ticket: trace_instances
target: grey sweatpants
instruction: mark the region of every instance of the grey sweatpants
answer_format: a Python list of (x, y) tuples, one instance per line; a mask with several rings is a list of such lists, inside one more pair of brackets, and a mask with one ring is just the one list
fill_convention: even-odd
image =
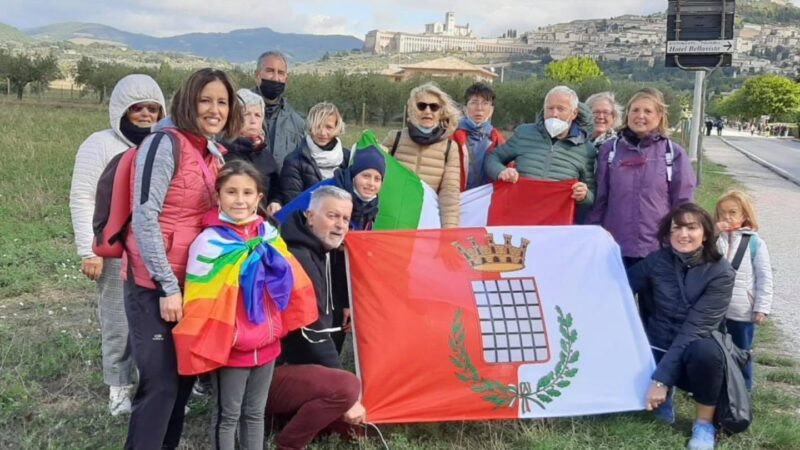
[(273, 361), (262, 366), (250, 368), (239, 368), (225, 367), (211, 373), (211, 377), (215, 407), (212, 413), (212, 427), (211, 431), (214, 448), (218, 450), (234, 450), (236, 429), (238, 423), (240, 450), (263, 450), (265, 441), (264, 430), (264, 418), (267, 399), (275, 362)]
[(123, 282), (120, 277), (121, 260), (114, 258), (105, 258), (103, 262), (103, 268), (101, 276), (97, 282), (98, 292), (98, 312), (101, 330), (101, 342), (103, 378), (105, 384), (111, 386), (124, 386), (134, 384), (135, 366), (128, 343), (128, 324), (124, 307)]

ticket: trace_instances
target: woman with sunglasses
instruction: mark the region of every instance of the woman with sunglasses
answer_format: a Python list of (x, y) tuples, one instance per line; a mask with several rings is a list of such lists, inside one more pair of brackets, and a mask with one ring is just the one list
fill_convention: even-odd
[(74, 235), (83, 274), (97, 283), (101, 337), (103, 382), (109, 386), (109, 411), (112, 416), (131, 412), (130, 396), (134, 379), (135, 366), (130, 352), (126, 351), (128, 328), (123, 301), (123, 289), (120, 277), (120, 259), (98, 257), (92, 251), (93, 228), (92, 224), (97, 183), (107, 163), (116, 155), (131, 147), (138, 146), (149, 133), (154, 124), (165, 115), (165, 101), (161, 90), (156, 82), (148, 75), (132, 74), (121, 79), (112, 90), (109, 106), (110, 128), (94, 133), (85, 140), (78, 149), (73, 174), (70, 196), (70, 206)]
[(406, 129), (390, 132), (383, 144), (397, 161), (417, 175), (438, 194), (442, 228), (458, 227), (459, 223), (460, 208), (459, 204), (462, 179), (467, 166), (466, 155), (460, 156), (458, 149), (448, 138), (456, 129), (461, 118), (461, 113), (450, 96), (432, 83), (427, 83), (412, 89), (407, 104), (409, 122)]

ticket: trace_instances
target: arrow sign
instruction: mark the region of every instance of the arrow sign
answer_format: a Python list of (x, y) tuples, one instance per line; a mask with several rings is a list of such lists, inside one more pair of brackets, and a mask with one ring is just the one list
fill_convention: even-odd
[(732, 40), (708, 40), (706, 41), (668, 41), (666, 53), (669, 54), (711, 54), (734, 53), (734, 44)]

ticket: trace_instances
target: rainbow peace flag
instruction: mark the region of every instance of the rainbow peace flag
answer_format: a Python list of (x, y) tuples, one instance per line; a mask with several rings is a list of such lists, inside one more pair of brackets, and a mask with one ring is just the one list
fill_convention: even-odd
[(273, 301), (281, 313), (284, 331), (288, 331), (304, 326), (317, 320), (316, 294), (309, 278), (294, 256), (289, 252), (277, 229), (265, 222), (259, 226), (258, 237), (245, 241), (230, 229), (220, 226), (207, 227), (195, 240), (190, 249), (184, 293), (183, 317), (173, 330), (178, 362), (178, 370), (181, 375), (194, 375), (209, 372), (227, 364), (234, 339), (237, 302), (243, 302), (249, 321), (258, 324), (265, 320), (264, 301)]

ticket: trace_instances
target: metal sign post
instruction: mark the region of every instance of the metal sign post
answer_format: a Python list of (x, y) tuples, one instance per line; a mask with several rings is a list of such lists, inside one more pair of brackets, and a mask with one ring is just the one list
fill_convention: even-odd
[(697, 182), (700, 186), (703, 160), (702, 152), (702, 124), (704, 117), (707, 79), (717, 68), (730, 66), (735, 48), (733, 37), (733, 28), (735, 5), (734, 0), (669, 0), (668, 8), (666, 59), (664, 64), (668, 67), (677, 67), (686, 71), (695, 71), (695, 81), (690, 138), (689, 156), (692, 160), (696, 160)]

